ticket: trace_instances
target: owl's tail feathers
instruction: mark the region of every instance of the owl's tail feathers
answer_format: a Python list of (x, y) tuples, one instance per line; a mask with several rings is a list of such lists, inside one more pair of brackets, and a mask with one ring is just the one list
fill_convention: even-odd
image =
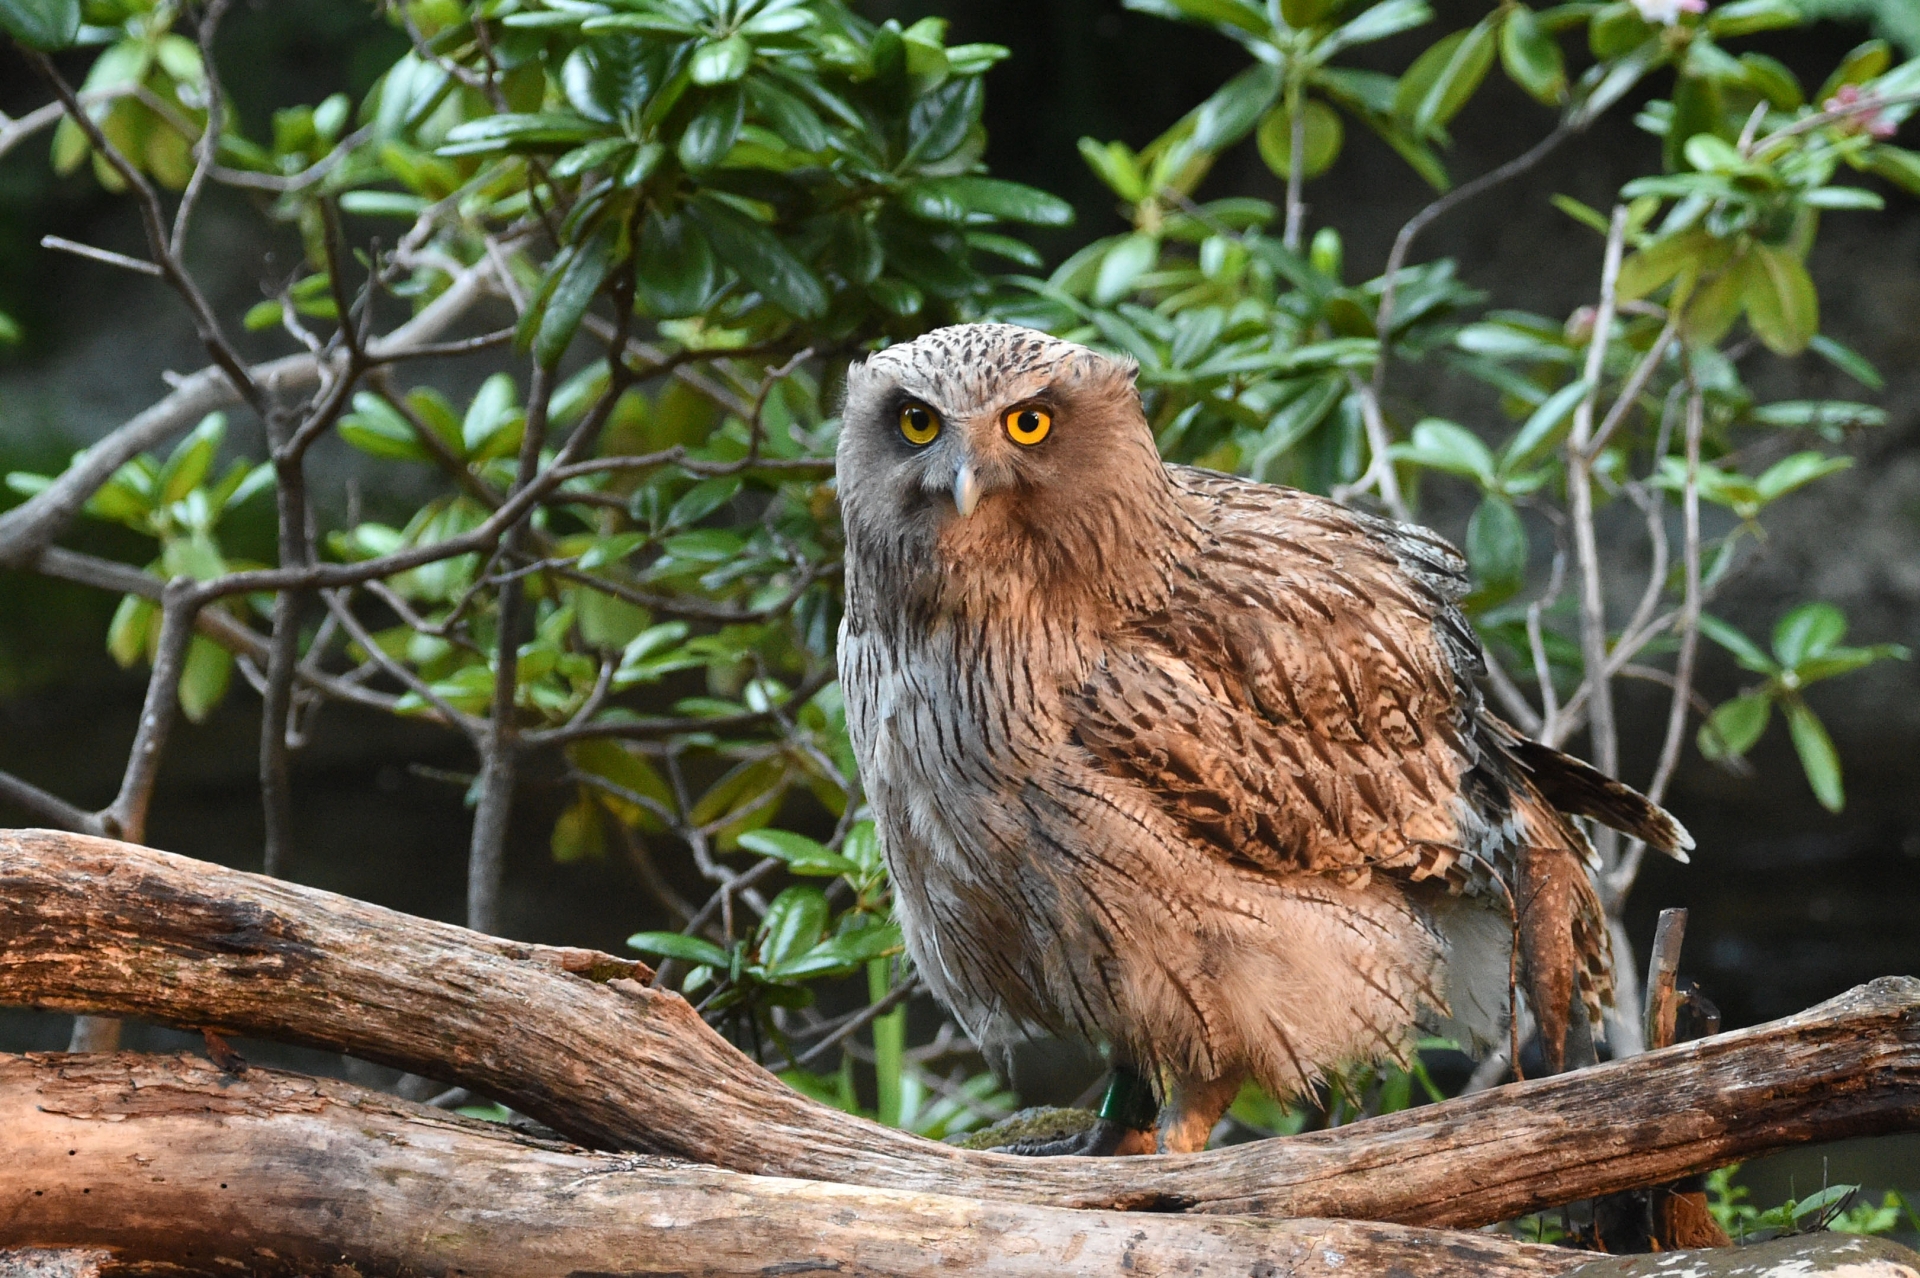
[(1687, 851), (1695, 846), (1692, 836), (1670, 814), (1642, 794), (1573, 757), (1513, 732), (1510, 739), (1501, 741), (1507, 753), (1526, 774), (1543, 798), (1563, 813), (1591, 818), (1641, 841), (1683, 863), (1688, 861)]
[(1585, 866), (1585, 841), (1563, 816), (1532, 796), (1521, 796), (1515, 806), (1530, 836), (1520, 854), (1511, 892), (1527, 997), (1539, 1029), (1541, 1046), (1550, 1073), (1561, 1072), (1574, 1009), (1579, 1007), (1589, 1025), (1599, 1025), (1603, 1007), (1613, 1003), (1610, 939), (1604, 911)]

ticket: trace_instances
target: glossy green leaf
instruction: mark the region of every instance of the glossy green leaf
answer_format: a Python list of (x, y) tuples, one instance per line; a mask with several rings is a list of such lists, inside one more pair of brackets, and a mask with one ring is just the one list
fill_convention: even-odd
[(121, 668), (131, 668), (148, 650), (150, 645), (157, 637), (156, 631), (159, 619), (159, 608), (157, 604), (139, 595), (128, 594), (123, 596), (114, 613), (107, 632), (107, 650)]
[(78, 0), (0, 0), (0, 29), (28, 47), (48, 52), (64, 49), (74, 43), (81, 25), (81, 6)]
[(1421, 56), (1405, 74), (1396, 101), (1396, 115), (1407, 122), (1416, 136), (1432, 137), (1444, 129), (1472, 97), (1484, 79), (1496, 54), (1498, 39), (1495, 14), (1463, 32), (1445, 38)]
[(1850, 468), (1853, 463), (1850, 457), (1829, 457), (1817, 452), (1805, 451), (1781, 459), (1756, 478), (1755, 486), (1760, 502), (1767, 503), (1827, 476)]
[(626, 943), (629, 947), (643, 952), (681, 961), (714, 967), (723, 971), (729, 966), (730, 957), (727, 951), (707, 940), (671, 932), (648, 931), (636, 933), (628, 937)]
[(927, 178), (906, 190), (907, 202), (922, 216), (945, 221), (963, 221), (974, 215), (1047, 226), (1070, 226), (1074, 215), (1072, 207), (1063, 200), (1023, 184), (979, 176)]
[(1777, 674), (1779, 668), (1754, 642), (1733, 626), (1709, 614), (1703, 614), (1700, 619), (1700, 632), (1729, 651), (1743, 667), (1755, 673), (1770, 675)]
[(608, 220), (568, 260), (549, 297), (531, 348), (536, 362), (553, 369), (566, 352), (587, 310), (613, 266), (613, 257), (619, 238), (619, 227)]
[[(1303, 112), (1304, 134), (1304, 150), (1303, 177), (1314, 177), (1328, 169), (1338, 157), (1344, 140), (1344, 127), (1337, 113), (1321, 102), (1309, 99)], [(1259, 153), (1270, 170), (1283, 179), (1287, 178), (1292, 161), (1292, 116), (1284, 106), (1269, 113), (1261, 122), (1257, 138)]]
[(1441, 470), (1484, 484), (1492, 484), (1495, 472), (1493, 457), (1485, 443), (1464, 427), (1438, 418), (1428, 418), (1415, 425), (1408, 442), (1394, 446), (1393, 455), (1396, 460)]
[(1792, 741), (1808, 781), (1820, 803), (1830, 812), (1840, 812), (1845, 805), (1840, 761), (1825, 727), (1811, 709), (1796, 696), (1783, 702)]
[(1753, 325), (1753, 334), (1777, 355), (1799, 355), (1820, 329), (1820, 298), (1812, 286), (1812, 277), (1790, 250), (1773, 248), (1768, 244), (1754, 244), (1751, 259), (1758, 269), (1748, 269), (1745, 295), (1748, 322)]
[(1817, 335), (1809, 342), (1809, 348), (1828, 362), (1867, 388), (1877, 391), (1884, 389), (1885, 380), (1870, 362), (1846, 345), (1826, 335)]
[(1265, 63), (1257, 63), (1229, 80), (1197, 108), (1193, 136), (1194, 145), (1207, 150), (1219, 151), (1241, 140), (1279, 96), (1283, 82), (1280, 69)]
[(751, 64), (753, 48), (746, 36), (736, 33), (719, 39), (706, 42), (697, 48), (689, 64), (689, 73), (694, 83), (703, 86), (712, 86), (732, 83), (742, 78)]
[(687, 124), (677, 145), (677, 154), (683, 166), (691, 171), (702, 172), (720, 164), (737, 141), (745, 118), (745, 96), (737, 85), (728, 85), (716, 91)]
[(182, 667), (178, 690), (179, 703), (183, 714), (193, 723), (204, 722), (223, 699), (230, 685), (234, 661), (230, 652), (204, 636), (196, 634), (191, 640)]
[(1772, 637), (1773, 654), (1783, 666), (1792, 669), (1808, 659), (1823, 655), (1844, 639), (1848, 626), (1845, 616), (1838, 608), (1823, 602), (1810, 602), (1799, 605), (1786, 614), (1777, 624)]
[(340, 419), (336, 429), (342, 439), (356, 449), (376, 457), (427, 463), (432, 459), (405, 418), (381, 397), (371, 392), (362, 391), (355, 394), (352, 401), (354, 410)]
[(1815, 99), (1816, 103), (1823, 104), (1835, 96), (1844, 85), (1861, 85), (1880, 77), (1892, 65), (1893, 48), (1885, 39), (1871, 39), (1851, 50), (1822, 85)]
[(1574, 412), (1589, 391), (1589, 383), (1582, 378), (1560, 388), (1536, 409), (1502, 452), (1499, 468), (1501, 474), (1513, 474), (1531, 464), (1556, 443), (1570, 423)]
[(1760, 691), (1737, 697), (1717, 706), (1700, 728), (1695, 741), (1704, 757), (1716, 761), (1745, 755), (1760, 739), (1771, 719), (1772, 699), (1766, 692)]
[(801, 835), (781, 830), (761, 829), (742, 834), (738, 841), (740, 847), (764, 856), (774, 857), (784, 862), (795, 874), (827, 877), (858, 872), (859, 867), (849, 859), (831, 851), (816, 841)]
[(1384, 0), (1365, 9), (1320, 42), (1316, 51), (1323, 59), (1343, 48), (1374, 42), (1417, 27), (1431, 20), (1434, 12), (1426, 0)]
[(550, 853), (556, 863), (566, 864), (603, 858), (605, 852), (605, 833), (601, 823), (600, 809), (592, 799), (582, 794), (560, 814), (550, 834)]
[(166, 506), (179, 501), (204, 481), (210, 471), (225, 433), (226, 418), (224, 413), (210, 413), (174, 448), (156, 480), (157, 505)]
[(716, 199), (704, 196), (688, 203), (685, 210), (721, 259), (734, 268), (749, 284), (782, 309), (801, 318), (815, 318), (826, 311), (828, 300), (825, 288), (802, 261), (770, 231)]
[(1123, 238), (1108, 249), (1101, 263), (1092, 292), (1092, 300), (1098, 305), (1110, 305), (1126, 294), (1140, 276), (1153, 268), (1159, 257), (1160, 245), (1157, 237), (1141, 233), (1136, 233)]
[(1524, 584), (1529, 555), (1528, 538), (1523, 524), (1513, 505), (1503, 497), (1487, 496), (1477, 507), (1468, 524), (1465, 549), (1472, 571), (1484, 589), (1505, 596), (1514, 593)]
[(795, 885), (785, 889), (773, 899), (759, 928), (758, 960), (770, 969), (810, 949), (819, 942), (832, 910), (820, 889), (806, 885)]
[(664, 215), (657, 208), (649, 212), (642, 228), (636, 252), (636, 292), (649, 313), (660, 318), (676, 318), (699, 314), (718, 282), (718, 268), (711, 248), (692, 218), (683, 213)]
[(1565, 101), (1569, 88), (1564, 56), (1557, 41), (1542, 28), (1533, 11), (1523, 5), (1510, 10), (1500, 29), (1500, 56), (1505, 73), (1528, 94), (1545, 105), (1555, 106)]
[(1768, 30), (1801, 25), (1806, 21), (1799, 8), (1789, 0), (1733, 0), (1733, 2), (1715, 6), (1708, 11), (1705, 20), (1706, 29), (1718, 39), (1728, 39)]

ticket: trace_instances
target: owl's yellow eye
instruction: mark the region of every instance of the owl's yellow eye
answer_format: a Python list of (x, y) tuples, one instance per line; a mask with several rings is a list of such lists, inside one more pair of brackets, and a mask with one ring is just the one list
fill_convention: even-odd
[(1003, 420), (1008, 436), (1016, 443), (1027, 446), (1037, 445), (1047, 437), (1051, 428), (1051, 415), (1045, 409), (1029, 406), (1008, 411)]
[(939, 419), (929, 407), (917, 402), (909, 402), (900, 409), (898, 423), (901, 434), (909, 443), (918, 446), (925, 446), (931, 443), (938, 437), (941, 428)]

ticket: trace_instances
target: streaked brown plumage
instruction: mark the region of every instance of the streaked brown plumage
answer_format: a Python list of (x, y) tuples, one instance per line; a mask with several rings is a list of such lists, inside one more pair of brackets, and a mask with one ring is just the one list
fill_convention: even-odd
[[(1247, 1075), (1277, 1094), (1299, 1092), (1344, 1063), (1406, 1054), (1418, 1024), (1490, 1043), (1506, 1017), (1512, 940), (1551, 1056), (1562, 1041), (1576, 996), (1592, 1017), (1610, 997), (1607, 931), (1584, 865), (1588, 845), (1563, 812), (1594, 817), (1675, 851), (1690, 841), (1662, 810), (1577, 761), (1521, 738), (1481, 706), (1479, 644), (1456, 605), (1467, 585), (1461, 558), (1438, 537), (1299, 492), (1161, 462), (1139, 407), (1131, 364), (1015, 326), (949, 327), (877, 354), (852, 371), (838, 454), (848, 554), (840, 662), (853, 741), (893, 875), (910, 951), (935, 992), (983, 1044), (1043, 1032), (1088, 1039), (1152, 1080), (1162, 1102), (1161, 1147), (1197, 1148)], [(1029, 447), (1014, 438), (1026, 407), (1046, 414), (1052, 429)]]

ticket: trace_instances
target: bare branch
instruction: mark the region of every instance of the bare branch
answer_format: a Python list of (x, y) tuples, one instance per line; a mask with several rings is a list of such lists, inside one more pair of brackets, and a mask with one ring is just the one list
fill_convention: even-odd
[(207, 120), (194, 147), (196, 155), (195, 167), (175, 212), (168, 250), (176, 259), (182, 256), (193, 213), (207, 181), (215, 168), (223, 126), (224, 101), (216, 72), (213, 44), (218, 27), (230, 0), (208, 0), (198, 22), (197, 37), (207, 94)]
[(100, 814), (104, 826), (114, 836), (132, 844), (144, 841), (146, 820), (165, 747), (179, 707), (178, 689), (197, 614), (201, 605), (189, 581), (177, 579), (166, 586), (162, 604), (162, 622), (145, 699), (120, 791), (111, 805)]
[(42, 247), (84, 258), (131, 271), (154, 278), (163, 278), (165, 274), (162, 268), (151, 262), (52, 235), (44, 235), (40, 242)]
[(53, 827), (83, 834), (102, 835), (107, 831), (97, 814), (85, 811), (14, 775), (0, 771), (0, 801), (21, 809)]
[[(20, 564), (31, 560), (58, 537), (94, 493), (125, 463), (190, 428), (207, 414), (241, 402), (230, 381), (219, 367), (209, 367), (183, 378), (168, 396), (128, 421), (91, 447), (46, 489), (0, 516), (0, 564)], [(432, 342), (464, 316), (485, 295), (489, 268), (482, 266), (458, 276), (444, 292), (409, 321), (370, 346), (369, 360), (379, 362)], [(273, 394), (291, 394), (314, 387), (320, 380), (323, 362), (308, 353), (267, 361), (248, 370), (252, 380)]]

